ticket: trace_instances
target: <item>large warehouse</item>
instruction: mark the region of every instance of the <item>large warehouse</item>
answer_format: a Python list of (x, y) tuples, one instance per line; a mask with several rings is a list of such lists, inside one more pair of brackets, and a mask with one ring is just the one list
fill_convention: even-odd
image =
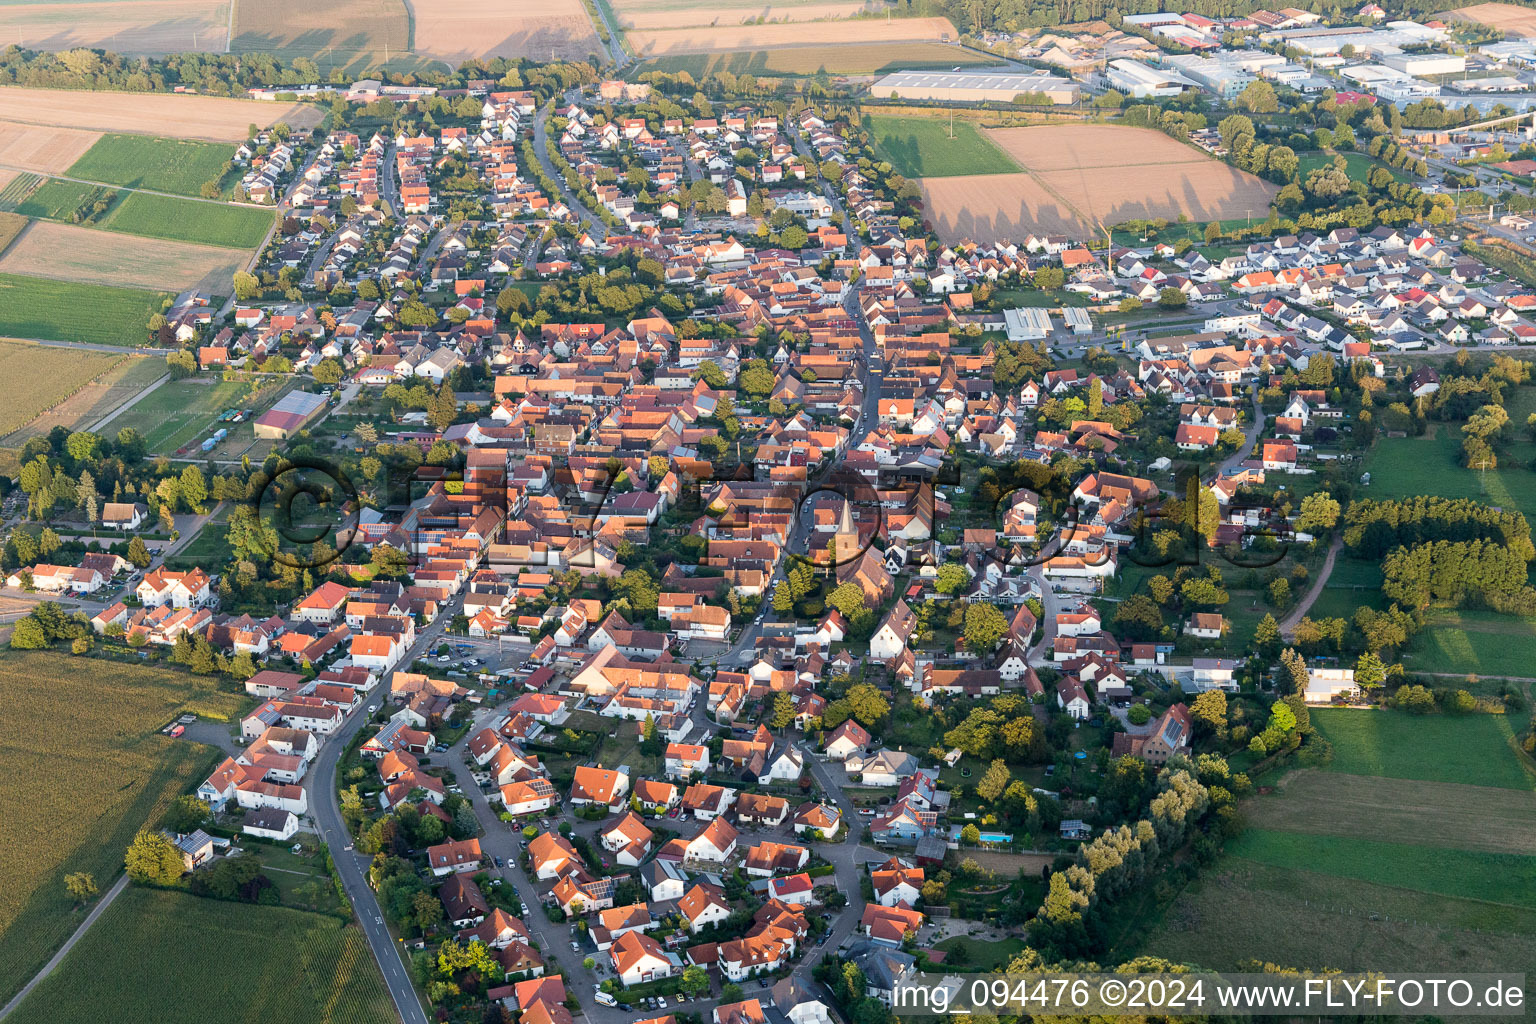
[(1052, 103), (1060, 105), (1078, 102), (1081, 95), (1081, 87), (1071, 80), (1041, 72), (1009, 73), (963, 72), (929, 72), (905, 71), (890, 74), (875, 82), (871, 89), (872, 97), (879, 99), (891, 98), (969, 102), (991, 101), (1010, 102), (1020, 94), (1045, 93)]

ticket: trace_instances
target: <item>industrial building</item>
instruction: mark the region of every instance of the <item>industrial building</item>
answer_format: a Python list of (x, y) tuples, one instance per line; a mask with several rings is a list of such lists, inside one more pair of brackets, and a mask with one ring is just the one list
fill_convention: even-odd
[(1008, 339), (1013, 342), (1032, 341), (1039, 341), (1048, 337), (1054, 328), (1049, 315), (1044, 309), (1027, 307), (1023, 308), (1005, 310), (1004, 314)]
[(1381, 62), (1387, 66), (1413, 76), (1420, 77), (1463, 73), (1466, 69), (1465, 56), (1441, 53), (1427, 53), (1421, 54), (1403, 53), (1384, 56)]
[(1075, 103), (1081, 98), (1081, 85), (1068, 79), (1042, 72), (1006, 73), (966, 72), (928, 72), (906, 71), (889, 74), (875, 82), (871, 88), (872, 96), (880, 99), (891, 98), (961, 102), (1012, 102), (1018, 95), (1039, 93), (1046, 95), (1052, 104), (1063, 105)]
[(1200, 89), (1200, 84), (1173, 67), (1154, 67), (1144, 63), (1127, 59), (1111, 61), (1106, 68), (1103, 77), (1109, 86), (1134, 98), (1155, 98), (1175, 96), (1187, 91)]
[(264, 439), (283, 440), (289, 438), (311, 422), (326, 405), (325, 396), (302, 391), (294, 391), (284, 396), (267, 411), (255, 420), (254, 429), (256, 437)]

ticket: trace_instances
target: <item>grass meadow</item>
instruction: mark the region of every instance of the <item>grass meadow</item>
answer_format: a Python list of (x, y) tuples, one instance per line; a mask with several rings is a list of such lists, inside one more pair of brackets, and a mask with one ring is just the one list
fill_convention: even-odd
[(67, 170), (68, 177), (109, 184), (196, 196), (205, 182), (219, 180), (236, 147), (230, 144), (126, 134), (105, 134)]
[(270, 399), (279, 385), (269, 385), (264, 394), (253, 397), (249, 383), (219, 381), (209, 382), (190, 378), (168, 381), (113, 421), (113, 428), (134, 427), (144, 437), (150, 451), (160, 454), (173, 454), (178, 448), (202, 439), (213, 431), (218, 417), (231, 408), (255, 408), (259, 402)]
[(162, 295), (147, 290), (57, 281), (0, 273), (0, 335), (28, 339), (75, 341), (127, 347), (139, 345), (146, 340), (148, 318), (161, 309)]
[(1536, 780), (1517, 757), (1511, 745), (1512, 725), (1503, 715), (1417, 716), (1406, 712), (1337, 708), (1312, 710), (1311, 721), (1333, 746), (1334, 756), (1327, 770), (1340, 773), (1460, 784), (1530, 792), (1536, 788)]
[(1509, 722), (1499, 715), (1446, 716), (1343, 709), (1312, 709), (1311, 720), (1332, 745), (1335, 757), (1325, 768), (1296, 770), (1244, 805), (1251, 827), (1226, 845), (1224, 856), (1154, 916), (1121, 953), (1157, 955), (1216, 969), (1246, 969), (1254, 960), (1297, 969), (1509, 971), (1536, 956), (1536, 813), (1536, 778), (1513, 743)]
[(865, 118), (865, 125), (874, 138), (877, 151), (889, 161), (897, 172), (908, 177), (940, 177), (1019, 172), (1020, 168), (975, 125), (960, 118), (952, 124), (945, 118), (875, 115)]
[[(80, 660), (55, 652), (17, 653), (0, 653), (0, 764), (0, 804), (27, 812), (14, 818), (0, 843), (0, 868), (8, 882), (0, 894), (0, 1003), (6, 1000), (40, 968), (84, 916), (64, 890), (64, 875), (87, 870), (104, 892), (122, 868), (123, 851), (139, 827), (155, 821), (174, 797), (194, 789), (218, 761), (218, 750), (166, 737), (157, 731), (193, 700), (224, 707), (238, 698), (208, 689), (212, 684), (185, 674), (144, 666)], [(142, 956), (145, 945), (121, 946), (127, 955)], [(112, 931), (98, 928), (91, 935), (109, 937)]]
[[(211, 1020), (312, 1022), (316, 1024), (368, 1024), (397, 1018), (363, 933), (331, 916), (290, 909), (204, 899), (178, 891), (128, 888), (56, 969), (14, 1012), (13, 1024), (94, 1024), (106, 1017), (127, 1024), (203, 1024)], [(195, 970), (197, 980), (189, 986), (189, 970)]]

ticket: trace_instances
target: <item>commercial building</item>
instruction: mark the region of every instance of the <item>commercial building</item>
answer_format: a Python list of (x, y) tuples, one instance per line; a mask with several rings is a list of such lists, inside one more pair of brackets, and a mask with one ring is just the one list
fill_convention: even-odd
[(301, 391), (293, 391), (283, 397), (270, 409), (255, 420), (254, 427), (256, 437), (264, 439), (284, 440), (292, 436), (312, 421), (325, 406), (326, 400), (324, 396)]
[(1053, 104), (1062, 105), (1076, 103), (1081, 97), (1081, 86), (1069, 79), (1040, 72), (1009, 73), (961, 72), (895, 72), (880, 79), (871, 86), (871, 96), (880, 99), (891, 98), (961, 102), (1011, 102), (1020, 94), (1045, 94)]
[(1120, 59), (1109, 63), (1103, 77), (1110, 87), (1135, 98), (1155, 98), (1175, 96), (1187, 91), (1199, 89), (1201, 85), (1173, 67), (1154, 67), (1144, 63), (1127, 59)]

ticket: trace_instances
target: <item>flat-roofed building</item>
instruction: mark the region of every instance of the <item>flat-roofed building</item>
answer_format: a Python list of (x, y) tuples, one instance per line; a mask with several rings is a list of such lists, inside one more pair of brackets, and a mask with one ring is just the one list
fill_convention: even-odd
[(1081, 97), (1081, 86), (1069, 79), (1041, 72), (930, 72), (908, 71), (889, 74), (875, 82), (870, 93), (876, 99), (891, 98), (969, 102), (994, 101), (1011, 102), (1019, 95), (1042, 94), (1053, 104), (1062, 105), (1076, 103)]

